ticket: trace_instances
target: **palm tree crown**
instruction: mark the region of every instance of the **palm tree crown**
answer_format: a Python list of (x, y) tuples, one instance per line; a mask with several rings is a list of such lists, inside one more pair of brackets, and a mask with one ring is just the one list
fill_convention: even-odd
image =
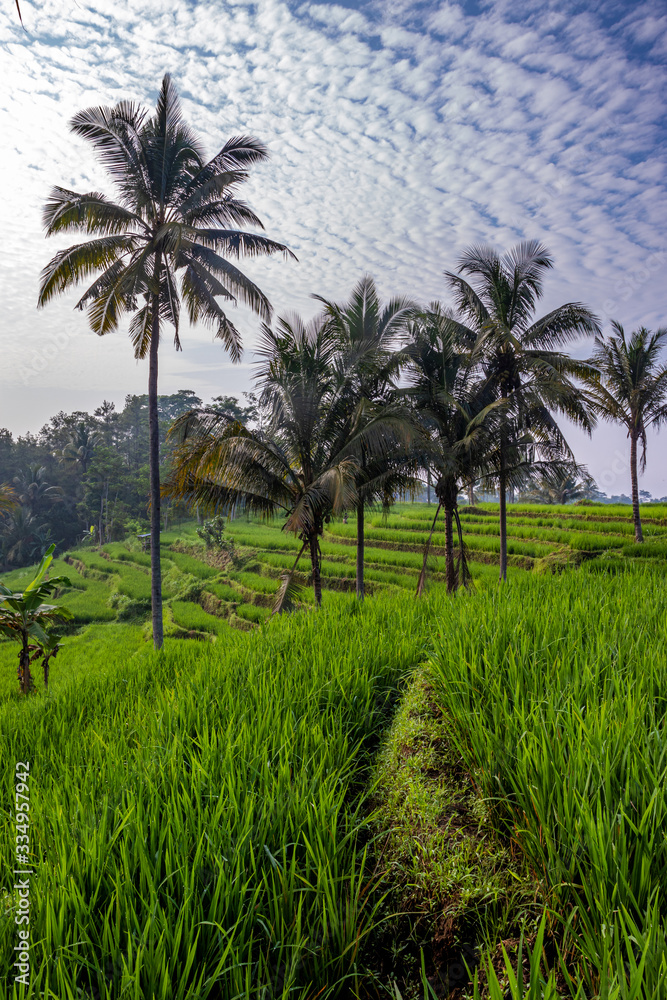
[(594, 405), (597, 411), (604, 419), (625, 424), (631, 444), (631, 471), (633, 512), (636, 542), (643, 542), (639, 505), (637, 459), (637, 445), (641, 442), (642, 450), (640, 469), (644, 471), (646, 463), (647, 429), (653, 426), (656, 430), (667, 418), (667, 364), (660, 362), (662, 352), (667, 342), (667, 329), (662, 328), (653, 333), (643, 327), (632, 333), (628, 339), (621, 324), (613, 321), (614, 335), (596, 337), (595, 350), (590, 361), (600, 373), (589, 380)]
[[(269, 517), (281, 511), (285, 517), (284, 529), (297, 535), (303, 542), (301, 553), (309, 548), (317, 604), (321, 599), (319, 539), (326, 516), (354, 505), (356, 498), (355, 478), (358, 465), (352, 455), (339, 447), (341, 414), (333, 361), (336, 343), (330, 328), (319, 318), (306, 324), (297, 317), (280, 318), (274, 331), (266, 325), (259, 348), (258, 384), (261, 391), (260, 402), (271, 414), (265, 431), (252, 431), (219, 410), (203, 410), (184, 415), (175, 424), (171, 435), (181, 442), (174, 472), (165, 484), (164, 493), (210, 509), (243, 499), (247, 507)], [(290, 594), (291, 573), (279, 597), (278, 611)]]
[(484, 344), (484, 368), (490, 389), (496, 397), (507, 400), (504, 416), (500, 422), (498, 456), (498, 477), (500, 489), (500, 577), (505, 580), (507, 565), (506, 501), (510, 448), (518, 455), (527, 450), (531, 458), (543, 448), (550, 458), (558, 454), (571, 460), (571, 451), (553, 416), (553, 411), (560, 412), (590, 432), (594, 422), (581, 392), (572, 381), (573, 376), (584, 377), (590, 374), (590, 366), (556, 350), (562, 344), (577, 337), (600, 333), (598, 319), (581, 303), (566, 303), (536, 320), (533, 313), (543, 292), (543, 274), (554, 265), (549, 251), (536, 241), (525, 241), (502, 255), (491, 247), (471, 246), (459, 259), (458, 273), (444, 272), (461, 314)]
[(75, 230), (99, 236), (57, 253), (43, 271), (38, 303), (41, 307), (59, 293), (101, 271), (76, 304), (79, 309), (88, 309), (91, 328), (101, 336), (117, 328), (123, 313), (132, 313), (130, 333), (137, 358), (146, 357), (155, 321), (166, 320), (174, 327), (176, 348), (180, 349), (179, 320), (181, 299), (186, 305), (190, 321), (209, 323), (235, 360), (241, 355), (240, 335), (216, 299), (241, 300), (266, 319), (270, 319), (271, 307), (262, 291), (226, 258), (290, 252), (288, 248), (263, 236), (238, 230), (238, 224), (264, 228), (258, 217), (234, 192), (248, 178), (247, 167), (266, 159), (269, 153), (260, 141), (246, 136), (231, 138), (213, 158), (206, 162), (200, 142), (183, 119), (179, 100), (170, 78), (165, 75), (153, 117), (133, 102), (123, 101), (113, 108), (93, 107), (76, 114), (70, 124), (71, 131), (90, 142), (117, 187), (119, 198), (115, 203), (99, 192), (81, 194), (55, 186), (43, 214), (47, 235)]

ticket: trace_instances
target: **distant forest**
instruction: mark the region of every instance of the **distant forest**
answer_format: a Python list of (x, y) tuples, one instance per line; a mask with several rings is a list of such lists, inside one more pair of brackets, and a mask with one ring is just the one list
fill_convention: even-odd
[[(91, 414), (83, 411), (59, 412), (37, 433), (15, 438), (7, 429), (0, 429), (0, 483), (10, 485), (20, 505), (0, 517), (0, 567), (27, 565), (39, 559), (52, 542), (60, 551), (91, 535), (97, 544), (119, 539), (129, 534), (149, 530), (148, 499), (149, 494), (148, 395), (127, 395), (122, 411), (117, 411), (113, 403), (105, 401)], [(179, 390), (176, 394), (159, 396), (161, 463), (166, 473), (174, 450), (167, 439), (168, 429), (178, 416), (202, 404), (202, 400), (189, 390)], [(243, 407), (235, 397), (216, 397), (210, 405), (245, 421), (252, 420), (256, 413), (252, 396)], [(186, 510), (164, 500), (162, 513), (164, 523), (187, 516)]]

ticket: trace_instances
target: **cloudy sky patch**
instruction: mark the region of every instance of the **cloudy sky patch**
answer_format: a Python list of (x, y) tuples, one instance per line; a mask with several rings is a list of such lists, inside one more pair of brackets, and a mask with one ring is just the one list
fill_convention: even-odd
[[(0, 49), (5, 80), (0, 101), (3, 140), (0, 275), (2, 298), (0, 424), (18, 432), (36, 429), (57, 409), (73, 409), (87, 393), (121, 403), (126, 392), (145, 392), (147, 366), (135, 363), (124, 331), (98, 340), (73, 308), (76, 293), (38, 313), (35, 307), (40, 268), (70, 240), (43, 240), (40, 211), (52, 185), (113, 191), (83, 142), (71, 136), (66, 123), (80, 108), (129, 98), (151, 107), (164, 71), (172, 72), (187, 113), (212, 155), (231, 134), (252, 133), (269, 144), (272, 160), (255, 170), (243, 193), (273, 237), (290, 245), (300, 262), (248, 261), (247, 271), (269, 295), (278, 314), (291, 309), (313, 314), (312, 292), (341, 299), (364, 271), (374, 275), (384, 295), (407, 294), (423, 302), (447, 298), (442, 271), (453, 268), (461, 249), (473, 242), (491, 243), (503, 249), (524, 238), (542, 238), (556, 258), (542, 310), (569, 300), (583, 300), (606, 321), (616, 317), (628, 327), (665, 325), (666, 207), (664, 103), (667, 15), (665, 3), (595, 2), (523, 3), (509, 0), (327, 3), (161, 0), (23, 0), (26, 33), (19, 28), (11, 2), (0, 10)], [(205, 397), (250, 388), (252, 351), (260, 323), (244, 309), (233, 311), (247, 347), (243, 367), (233, 367), (206, 329), (184, 330), (184, 352), (176, 356), (166, 335), (161, 362), (161, 391), (190, 387)], [(628, 448), (622, 431), (616, 428), (599, 431), (591, 444), (574, 435), (578, 457), (599, 477)], [(663, 443), (654, 439), (645, 483), (654, 493), (667, 494)], [(620, 473), (607, 492), (630, 491)]]

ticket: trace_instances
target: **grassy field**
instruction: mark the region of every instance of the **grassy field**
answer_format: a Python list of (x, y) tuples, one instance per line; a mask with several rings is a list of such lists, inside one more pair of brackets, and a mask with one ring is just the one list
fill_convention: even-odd
[[(164, 656), (152, 653), (149, 628), (149, 556), (133, 541), (68, 553), (51, 570), (69, 575), (73, 588), (61, 596), (76, 618), (51, 669), (50, 689), (26, 700), (17, 694), (17, 647), (0, 642), (1, 869), (0, 944), (3, 971), (12, 969), (19, 898), (13, 887), (15, 762), (30, 761), (31, 989), (27, 994), (7, 971), (0, 995), (65, 1000), (370, 997), (415, 1000), (467, 995), (659, 1000), (667, 996), (667, 731), (667, 638), (664, 591), (667, 508), (645, 507), (645, 547), (634, 546), (629, 507), (510, 507), (510, 581), (497, 585), (497, 520), (490, 505), (462, 512), (475, 581), (472, 591), (447, 599), (437, 561), (424, 599), (414, 600), (422, 544), (435, 508), (401, 503), (388, 518), (368, 517), (367, 578), (372, 595), (360, 608), (353, 596), (355, 550), (352, 524), (331, 523), (323, 540), (324, 609), (313, 612), (305, 565), (302, 611), (269, 620), (271, 601), (299, 543), (273, 526), (236, 518), (225, 530), (236, 546), (235, 561), (223, 564), (200, 546), (192, 523), (162, 534), (166, 639)], [(532, 985), (511, 984), (522, 933)], [(3, 580), (19, 589), (31, 572), (15, 570)]]

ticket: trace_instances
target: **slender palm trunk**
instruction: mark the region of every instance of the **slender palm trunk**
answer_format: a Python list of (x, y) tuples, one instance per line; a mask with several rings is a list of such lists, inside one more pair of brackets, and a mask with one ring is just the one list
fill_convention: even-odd
[(635, 435), (631, 433), (631, 454), (630, 459), (631, 471), (632, 501), (633, 517), (635, 533), (635, 541), (639, 543), (643, 543), (643, 535), (640, 515), (637, 466), (637, 439)]
[(475, 505), (474, 484), (472, 479), (468, 481), (467, 486), (468, 503), (471, 507)]
[(357, 535), (356, 558), (356, 595), (359, 600), (363, 602), (364, 593), (364, 501), (360, 498), (357, 508)]
[(506, 491), (507, 487), (505, 462), (506, 458), (505, 450), (506, 442), (506, 436), (504, 430), (501, 430), (500, 443), (500, 447), (499, 498), (500, 544), (500, 581), (506, 581), (507, 577), (507, 532), (506, 509)]
[(454, 556), (453, 526), (454, 512), (453, 508), (448, 502), (445, 506), (445, 553), (446, 571), (447, 593), (453, 593), (457, 588), (458, 582)]
[(315, 598), (317, 607), (321, 607), (321, 599), (322, 593), (321, 586), (320, 563), (320, 555), (317, 531), (313, 531), (310, 536), (309, 541), (313, 583)]
[(159, 461), (160, 457), (158, 411), (158, 364), (159, 330), (158, 296), (154, 293), (152, 305), (152, 326), (150, 347), (148, 399), (149, 419), (149, 451), (151, 514), (151, 584), (152, 618), (154, 649), (159, 650), (163, 645), (163, 624), (160, 553), (160, 530), (161, 526), (160, 507), (160, 478)]
[(430, 468), (427, 471), (427, 502), (430, 506), (431, 502), (431, 479)]

